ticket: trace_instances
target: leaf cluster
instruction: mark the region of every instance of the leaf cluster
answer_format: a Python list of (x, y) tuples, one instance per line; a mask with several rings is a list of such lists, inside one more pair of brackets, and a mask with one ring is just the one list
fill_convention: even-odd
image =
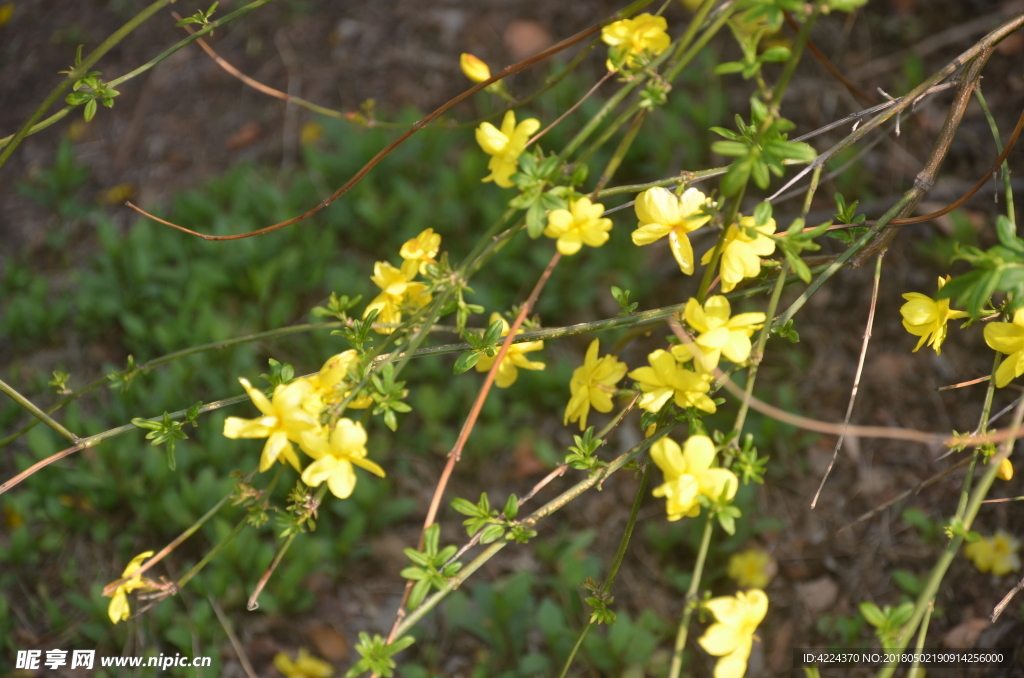
[(472, 349), (460, 355), (456, 361), (453, 370), (456, 375), (461, 374), (474, 367), (482, 356), (493, 357), (498, 353), (501, 344), (499, 340), (504, 325), (501, 320), (495, 320), (482, 334), (474, 330), (464, 331), (461, 336), (466, 342), (471, 344)]
[(316, 318), (335, 317), (340, 321), (347, 323), (349, 319), (347, 312), (361, 301), (363, 295), (357, 295), (352, 298), (346, 295), (339, 296), (332, 291), (326, 307), (319, 306), (315, 307), (311, 310), (311, 314)]
[(937, 299), (956, 299), (975, 320), (985, 312), (985, 308), (995, 292), (1000, 291), (1008, 294), (1008, 302), (1004, 312), (1011, 313), (1024, 306), (1024, 240), (1016, 236), (1016, 225), (1004, 215), (999, 215), (996, 224), (996, 231), (1000, 244), (985, 251), (973, 246), (957, 246), (955, 259), (967, 261), (976, 269), (953, 278), (938, 291)]
[(592, 426), (586, 429), (582, 436), (576, 435), (572, 436), (576, 445), (568, 447), (569, 452), (565, 458), (565, 463), (575, 469), (593, 472), (605, 467), (608, 463), (595, 456), (597, 449), (603, 444), (603, 440), (594, 436), (595, 430)]
[(384, 638), (376, 633), (372, 638), (365, 632), (359, 632), (359, 641), (354, 648), (363, 657), (345, 674), (345, 678), (355, 678), (369, 671), (385, 678), (391, 678), (397, 665), (392, 656), (414, 644), (415, 640), (412, 636), (405, 636), (396, 640), (392, 644), (387, 644)]
[(875, 632), (885, 651), (895, 650), (902, 627), (912, 618), (914, 611), (914, 603), (906, 602), (894, 608), (887, 605), (881, 608), (868, 600), (859, 604), (859, 610), (866, 621), (876, 628)]
[(750, 99), (751, 107), (751, 124), (746, 124), (738, 113), (735, 118), (738, 133), (721, 127), (712, 127), (711, 130), (727, 140), (712, 143), (712, 151), (724, 156), (736, 158), (723, 178), (720, 186), (724, 195), (731, 196), (739, 192), (751, 177), (760, 189), (768, 188), (771, 174), (782, 176), (784, 169), (783, 161), (789, 159), (810, 163), (818, 154), (808, 143), (788, 141), (786, 133), (795, 127), (794, 123), (784, 118), (773, 116), (765, 104), (755, 97)]
[(453, 576), (463, 567), (459, 562), (448, 562), (457, 553), (457, 546), (451, 545), (439, 549), (440, 526), (435, 523), (424, 532), (424, 551), (419, 551), (407, 547), (404, 552), (414, 564), (401, 570), (401, 576), (416, 582), (411, 591), (408, 603), (409, 610), (417, 608), (424, 600), (432, 588), (440, 590), (444, 587), (448, 579)]
[(554, 184), (562, 178), (563, 170), (560, 158), (555, 154), (545, 157), (542, 150), (538, 148), (535, 152), (522, 154), (519, 159), (519, 171), (511, 176), (510, 180), (519, 187), (521, 193), (509, 202), (510, 207), (526, 210), (526, 225), (529, 236), (534, 239), (539, 238), (546, 227), (546, 215), (549, 210), (567, 208), (575, 194), (571, 187), (583, 183), (588, 175), (588, 166), (584, 164), (577, 164), (569, 176), (569, 186), (556, 186), (545, 191), (548, 184)]
[[(112, 108), (113, 104), (113, 98), (119, 95), (118, 91), (107, 86), (103, 81), (99, 79), (100, 71), (90, 71), (78, 78), (72, 86), (73, 92), (67, 95), (65, 102), (73, 106), (84, 105), (83, 115), (86, 122), (91, 121), (97, 110), (99, 100), (105, 107)], [(76, 51), (75, 62), (71, 69), (60, 73), (71, 75), (79, 72), (82, 66), (82, 55), (83, 45), (79, 45)]]
[(408, 390), (404, 388), (406, 381), (395, 381), (393, 363), (388, 363), (371, 375), (371, 384), (370, 395), (376, 404), (372, 412), (373, 415), (383, 414), (384, 423), (392, 431), (397, 431), (397, 418), (396, 413), (407, 413), (413, 410), (403, 399), (408, 396)]
[[(379, 313), (379, 309), (371, 309), (363, 319), (353, 319), (350, 327), (346, 327), (341, 329), (332, 331), (331, 335), (339, 335), (343, 337), (347, 343), (361, 355), (364, 351), (364, 345), (370, 341), (370, 334), (373, 325)], [(353, 305), (357, 302), (353, 301)]]
[(145, 438), (152, 441), (151, 445), (156, 446), (166, 444), (166, 452), (168, 468), (173, 472), (176, 468), (176, 441), (185, 440), (189, 437), (182, 429), (189, 424), (193, 427), (198, 427), (196, 420), (203, 402), (199, 401), (188, 408), (185, 417), (182, 421), (175, 421), (171, 419), (169, 413), (165, 411), (162, 418), (158, 420), (141, 418), (134, 418), (130, 421), (134, 426), (149, 430)]

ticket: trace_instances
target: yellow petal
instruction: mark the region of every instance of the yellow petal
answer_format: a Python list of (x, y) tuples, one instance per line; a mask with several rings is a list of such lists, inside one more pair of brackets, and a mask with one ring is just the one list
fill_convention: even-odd
[(683, 448), (682, 454), (685, 464), (686, 472), (696, 475), (699, 472), (709, 469), (714, 458), (715, 454), (714, 444), (709, 437), (701, 435), (695, 435), (688, 438)]
[(243, 378), (239, 378), (239, 381), (255, 405), (264, 415), (273, 416), (275, 412), (271, 403), (261, 391), (252, 387), (249, 381)]
[(668, 437), (664, 437), (655, 442), (650, 449), (651, 458), (662, 471), (667, 479), (675, 478), (687, 472), (687, 464), (684, 460), (681, 448), (677, 443)]
[[(734, 628), (723, 623), (717, 623), (711, 625), (698, 641), (701, 647), (709, 654), (716, 656), (721, 656), (730, 654), (740, 646), (743, 640), (743, 635)], [(713, 600), (705, 605), (709, 607)], [(714, 614), (718, 619), (718, 613)]]
[(340, 461), (334, 472), (327, 480), (330, 491), (339, 499), (346, 499), (352, 494), (357, 480), (351, 463), (347, 461)]
[(680, 268), (681, 272), (687, 275), (692, 275), (694, 271), (694, 258), (692, 246), (685, 233), (680, 234), (677, 230), (673, 229), (669, 234), (669, 239), (670, 249)]
[(466, 53), (460, 54), (460, 66), (463, 73), (472, 81), (478, 83), (488, 80), (491, 76), (489, 68), (484, 62), (472, 54)]
[(672, 231), (673, 227), (662, 223), (655, 222), (640, 225), (637, 229), (632, 232), (631, 237), (634, 244), (640, 246), (644, 246), (652, 243), (667, 235)]
[(679, 199), (671, 192), (663, 187), (655, 187), (645, 191), (638, 196), (635, 203), (635, 211), (641, 225), (652, 223), (671, 225), (679, 224), (680, 220)]
[(301, 475), (302, 481), (307, 485), (311, 487), (317, 487), (330, 478), (335, 472), (339, 465), (343, 463), (333, 456), (325, 456), (308, 465)]
[(108, 615), (112, 623), (117, 624), (119, 621), (126, 620), (130, 617), (130, 609), (126, 594), (123, 589), (119, 588), (112, 597), (108, 607)]

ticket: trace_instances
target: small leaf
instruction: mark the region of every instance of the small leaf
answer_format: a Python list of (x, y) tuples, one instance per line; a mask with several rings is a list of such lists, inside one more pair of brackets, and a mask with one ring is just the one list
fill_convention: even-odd
[(507, 520), (514, 520), (518, 512), (518, 500), (515, 494), (511, 494), (507, 500), (504, 509), (504, 514)]
[(885, 625), (887, 621), (886, 617), (878, 607), (877, 605), (866, 600), (859, 605), (859, 609), (863, 617), (874, 627), (879, 628)]
[(493, 524), (485, 528), (481, 534), (480, 542), (484, 544), (488, 544), (493, 542), (502, 537), (504, 533), (504, 527), (501, 525)]

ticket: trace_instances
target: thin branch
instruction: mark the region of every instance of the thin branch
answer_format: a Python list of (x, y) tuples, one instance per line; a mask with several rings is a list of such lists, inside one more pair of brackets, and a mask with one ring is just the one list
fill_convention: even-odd
[(211, 594), (207, 598), (226, 634), (248, 678), (258, 678), (253, 666), (232, 628), (230, 621)]
[(995, 607), (990, 618), (991, 623), (995, 623), (1015, 595), (1024, 589), (1024, 578), (1022, 578), (1013, 589), (1011, 589)]
[(479, 83), (450, 100), (413, 125), (369, 160), (362, 168), (330, 196), (299, 216), (256, 230), (240, 234), (220, 236), (200, 233), (165, 220), (159, 219), (129, 202), (124, 203), (141, 214), (157, 222), (209, 241), (231, 241), (269, 233), (305, 220), (320, 212), (350, 190), (384, 158), (414, 134), (457, 104), (493, 83), (535, 64), (584, 40), (598, 31), (604, 26), (624, 16), (628, 16), (653, 0), (635, 0), (632, 4), (605, 20), (580, 32), (533, 56), (507, 67), (487, 80)]
[(832, 457), (810, 506), (814, 510), (826, 481), (831, 472), (845, 438), (847, 428), (849, 424), (855, 404), (868, 346), (871, 337), (877, 302), (880, 280), (881, 267), (884, 255), (884, 251), (879, 254), (877, 259), (868, 317), (863, 338), (862, 345), (854, 380), (843, 425), (843, 430), (836, 443)]
[(27, 398), (23, 396), (17, 391), (0, 379), (0, 391), (6, 394), (19, 405), (59, 434), (74, 443), (78, 443), (80, 439), (78, 436), (67, 429), (44, 412)]
[(528, 147), (537, 141), (541, 138), (573, 112), (592, 95), (596, 92), (598, 88), (606, 82), (609, 78), (616, 73), (613, 71), (609, 71), (580, 99), (549, 125), (529, 140), (524, 148)]

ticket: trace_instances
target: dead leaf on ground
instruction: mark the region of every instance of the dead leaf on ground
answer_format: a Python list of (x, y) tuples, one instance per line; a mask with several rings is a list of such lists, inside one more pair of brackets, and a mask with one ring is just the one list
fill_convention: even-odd
[(259, 139), (261, 132), (261, 127), (255, 122), (251, 121), (246, 123), (234, 134), (229, 137), (225, 142), (225, 148), (228, 150), (237, 150), (251, 145)]
[(981, 632), (990, 626), (989, 620), (982, 618), (971, 618), (955, 627), (946, 633), (943, 637), (943, 645), (948, 648), (968, 649), (974, 647)]
[(343, 660), (349, 653), (349, 644), (345, 636), (334, 628), (323, 623), (314, 621), (307, 628), (307, 634), (314, 645), (318, 653), (326, 659), (333, 661)]

